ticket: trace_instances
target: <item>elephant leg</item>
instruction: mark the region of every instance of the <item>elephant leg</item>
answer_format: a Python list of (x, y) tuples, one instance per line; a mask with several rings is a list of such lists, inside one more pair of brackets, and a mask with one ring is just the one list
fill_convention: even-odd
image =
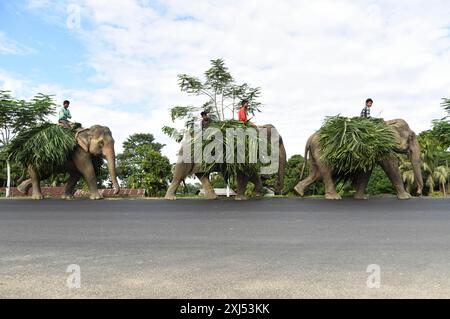
[(237, 195), (235, 196), (235, 200), (247, 200), (247, 198), (245, 195), (246, 187), (248, 183), (249, 177), (244, 174), (238, 174), (237, 177)]
[(365, 191), (369, 182), (371, 174), (372, 174), (372, 170), (368, 170), (367, 172), (363, 172), (363, 171), (359, 174), (357, 179), (356, 182), (356, 192), (354, 196), (355, 199), (366, 199), (368, 198), (365, 193)]
[(176, 193), (179, 186), (183, 179), (183, 178), (175, 176), (174, 177), (168, 189), (167, 190), (165, 197), (165, 199), (170, 200), (175, 200), (176, 198)]
[(186, 179), (186, 177), (197, 171), (198, 167), (192, 165), (194, 164), (191, 163), (177, 163), (174, 170), (173, 179), (169, 187), (166, 192), (165, 199), (170, 200), (176, 200), (176, 193), (181, 182)]
[(311, 164), (311, 169), (310, 173), (307, 178), (306, 178), (298, 183), (294, 188), (295, 192), (302, 197), (303, 197), (306, 189), (320, 178), (320, 173), (316, 165), (314, 163), (312, 166)]
[(398, 165), (397, 158), (389, 158), (380, 162), (381, 167), (387, 175), (395, 189), (397, 194), (398, 199), (404, 200), (412, 197), (405, 189)]
[(213, 188), (210, 182), (208, 173), (196, 173), (197, 178), (201, 181), (203, 189), (205, 193), (205, 198), (210, 199), (217, 199), (217, 197), (218, 197)]
[(284, 183), (285, 174), (286, 166), (286, 151), (284, 145), (284, 144), (281, 140), (280, 146), (280, 150), (279, 165), (278, 174), (275, 187), (275, 195), (283, 195)]
[(101, 199), (103, 198), (101, 194), (99, 192), (97, 186), (97, 179), (95, 173), (94, 167), (90, 158), (90, 157), (82, 161), (78, 161), (76, 160), (74, 161), (75, 165), (85, 180), (88, 186), (90, 194), (90, 199), (95, 200)]
[(319, 170), (324, 182), (325, 186), (325, 198), (331, 200), (339, 200), (343, 198), (337, 193), (333, 177), (332, 169), (329, 167), (325, 165), (321, 166), (319, 166)]
[[(255, 188), (254, 189), (255, 197), (259, 198), (263, 196), (263, 184), (260, 176), (257, 172), (250, 177), (250, 181), (254, 184)], [(245, 190), (244, 191), (245, 193)]]
[(31, 179), (26, 179), (28, 180), (24, 180), (17, 188), (20, 193), (24, 194), (28, 194), (29, 189), (32, 187), (32, 183)]
[(29, 173), (32, 185), (32, 199), (40, 200), (44, 198), (43, 197), (40, 186), (40, 181), (39, 176), (33, 167), (30, 165), (28, 168)]
[(79, 172), (73, 171), (69, 173), (71, 174), (70, 175), (69, 178), (65, 186), (64, 193), (62, 196), (62, 199), (69, 199), (67, 200), (73, 199), (74, 195), (75, 187), (77, 183), (81, 177), (81, 175)]

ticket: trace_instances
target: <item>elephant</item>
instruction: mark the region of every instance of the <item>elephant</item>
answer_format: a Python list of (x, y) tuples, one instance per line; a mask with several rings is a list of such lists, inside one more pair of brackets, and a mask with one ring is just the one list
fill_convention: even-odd
[[(121, 190), (117, 180), (115, 158), (114, 140), (111, 132), (108, 127), (97, 125), (91, 126), (93, 127), (77, 130), (75, 137), (78, 145), (70, 156), (64, 167), (60, 167), (55, 170), (57, 172), (69, 172), (69, 178), (65, 186), (64, 193), (61, 199), (73, 199), (73, 195), (75, 191), (75, 187), (79, 179), (83, 177), (88, 186), (90, 194), (90, 199), (96, 200), (102, 198), (102, 195), (98, 192), (97, 183), (93, 161), (93, 157), (102, 157), (106, 159), (111, 180), (116, 194)], [(18, 186), (18, 190), (25, 194), (27, 193), (32, 186), (32, 199), (43, 199), (40, 187), (40, 180), (50, 177), (48, 176), (39, 176), (31, 163), (27, 168), (30, 178), (24, 181)]]
[[(210, 171), (206, 172), (203, 171), (202, 164), (198, 163), (186, 163), (179, 160), (175, 166), (175, 168), (172, 181), (165, 195), (165, 199), (170, 200), (176, 200), (176, 192), (181, 182), (185, 180), (185, 178), (191, 175), (194, 175), (201, 181), (205, 196), (208, 199), (216, 199), (217, 195), (214, 191), (209, 179), (209, 174), (217, 170), (214, 166)], [(247, 184), (250, 180), (255, 186), (255, 196), (260, 198), (263, 194), (263, 186), (260, 174), (238, 174), (237, 179), (237, 189), (235, 199), (238, 200), (246, 200), (245, 192)], [(286, 152), (282, 137), (280, 135), (279, 140), (279, 164), (277, 172), (277, 178), (275, 188), (275, 194), (282, 194), (284, 183), (284, 179), (286, 163)], [(267, 136), (269, 141), (271, 137), (271, 131), (276, 129), (273, 125), (268, 124), (257, 127), (267, 129), (268, 134)]]
[[(317, 131), (308, 140), (305, 149), (305, 163), (302, 172), (302, 176), (307, 160), (308, 153), (310, 155), (311, 161), (311, 170), (309, 176), (299, 182), (294, 188), (297, 194), (303, 198), (306, 188), (321, 178), (325, 186), (325, 199), (338, 200), (342, 198), (336, 191), (335, 184), (333, 180), (333, 168), (329, 166), (321, 160), (321, 152), (319, 144), (319, 135)], [(423, 182), (421, 168), (420, 147), (416, 135), (410, 128), (407, 122), (402, 119), (389, 120), (384, 122), (393, 129), (396, 142), (396, 152), (402, 154), (407, 154), (412, 165), (417, 186), (417, 194), (420, 196), (423, 190)], [(382, 160), (378, 163), (387, 175), (395, 189), (398, 199), (410, 199), (411, 195), (406, 191), (404, 185), (399, 168), (398, 159), (395, 155)], [(365, 172), (361, 172), (355, 175), (355, 184), (356, 188), (355, 199), (366, 199), (365, 191), (371, 176), (372, 170)]]

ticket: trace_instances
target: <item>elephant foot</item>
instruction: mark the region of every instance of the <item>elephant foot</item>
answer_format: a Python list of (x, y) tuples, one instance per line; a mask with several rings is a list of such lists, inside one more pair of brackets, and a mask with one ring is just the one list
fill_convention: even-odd
[(30, 197), (34, 200), (42, 200), (44, 198), (42, 194), (34, 194)]
[(368, 200), (369, 198), (369, 196), (364, 194), (356, 194), (354, 197), (355, 200)]
[(244, 201), (249, 199), (244, 195), (236, 195), (235, 198), (236, 201)]
[(98, 194), (91, 194), (90, 197), (91, 200), (99, 200), (103, 199), (103, 196), (101, 194), (97, 193)]
[(294, 187), (294, 190), (299, 196), (304, 197), (304, 191), (303, 187), (301, 187), (298, 185)]
[(341, 200), (342, 198), (339, 194), (335, 193), (329, 193), (325, 195), (325, 198), (328, 200)]
[(218, 195), (214, 193), (210, 194), (206, 194), (205, 193), (204, 198), (210, 200), (214, 200), (218, 198)]
[(408, 193), (400, 193), (402, 194), (398, 194), (397, 197), (400, 200), (408, 200), (412, 198), (412, 196)]
[(166, 194), (165, 197), (166, 201), (167, 200), (173, 201), (176, 200), (176, 196), (172, 194)]
[(61, 199), (66, 200), (74, 200), (74, 196), (70, 194), (63, 194), (61, 197)]

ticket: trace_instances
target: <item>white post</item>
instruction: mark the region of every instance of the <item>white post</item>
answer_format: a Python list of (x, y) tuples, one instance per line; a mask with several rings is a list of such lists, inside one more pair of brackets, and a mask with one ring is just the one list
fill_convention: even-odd
[(5, 162), (7, 163), (7, 179), (6, 192), (5, 196), (8, 197), (10, 196), (10, 186), (11, 178), (10, 169), (10, 165), (9, 161)]
[(226, 192), (227, 198), (230, 197), (230, 185), (228, 180), (227, 183), (227, 191)]

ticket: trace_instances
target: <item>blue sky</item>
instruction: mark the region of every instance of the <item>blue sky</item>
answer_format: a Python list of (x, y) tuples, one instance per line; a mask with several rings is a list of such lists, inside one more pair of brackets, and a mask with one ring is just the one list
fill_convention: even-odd
[[(176, 75), (186, 73), (201, 76), (212, 58), (224, 58), (238, 82), (246, 82), (262, 88), (263, 113), (257, 114), (255, 121), (262, 124), (270, 122), (278, 127), (284, 138), (289, 155), (301, 153), (308, 136), (317, 129), (326, 115), (342, 114), (351, 116), (359, 113), (365, 99), (371, 96), (375, 101), (373, 114), (388, 118), (405, 118), (416, 132), (427, 129), (432, 119), (441, 117), (440, 98), (450, 96), (450, 3), (446, 0), (374, 0), (370, 1), (356, 0), (278, 0), (226, 0), (168, 0), (164, 1), (126, 0), (117, 1), (95, 0), (60, 1), (52, 0), (26, 0), (12, 1), (0, 0), (0, 88), (10, 90), (17, 96), (27, 98), (38, 92), (55, 94), (58, 103), (69, 98), (74, 118), (86, 125), (103, 124), (111, 128), (119, 146), (128, 135), (138, 132), (150, 132), (167, 145), (162, 151), (174, 161), (178, 146), (162, 134), (161, 126), (171, 124), (167, 108), (176, 105), (196, 104), (202, 102), (179, 92)], [(72, 26), (74, 9), (79, 10), (80, 27)]]
[(86, 88), (86, 79), (94, 75), (94, 70), (85, 64), (81, 65), (85, 59), (86, 51), (76, 34), (58, 23), (52, 23), (41, 18), (38, 11), (27, 9), (27, 1), (1, 1), (0, 6), (0, 29), (11, 41), (15, 41), (31, 52), (24, 54), (11, 54), (1, 56), (2, 68), (8, 72), (19, 73), (35, 81), (62, 83), (73, 88)]

